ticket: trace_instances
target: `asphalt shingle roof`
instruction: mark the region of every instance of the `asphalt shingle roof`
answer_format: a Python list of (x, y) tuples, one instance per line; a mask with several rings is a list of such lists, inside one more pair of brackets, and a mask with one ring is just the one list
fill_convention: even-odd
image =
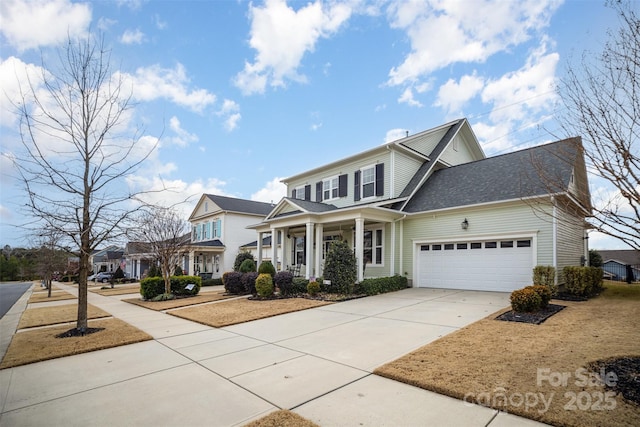
[(256, 214), (265, 216), (270, 213), (274, 206), (272, 203), (259, 202), (250, 200), (229, 197), (209, 194), (206, 196), (222, 209), (220, 210), (234, 212)]
[(640, 265), (640, 251), (632, 250), (596, 250), (601, 255), (603, 262), (606, 262), (612, 260), (632, 265)]
[(571, 138), (556, 142), (439, 170), (433, 173), (406, 205), (404, 211), (411, 213), (508, 200), (565, 191), (567, 190), (577, 155), (579, 138)]

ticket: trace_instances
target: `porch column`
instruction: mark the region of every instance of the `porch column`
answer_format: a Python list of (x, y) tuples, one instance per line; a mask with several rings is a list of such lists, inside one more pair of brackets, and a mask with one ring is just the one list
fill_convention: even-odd
[(281, 246), (281, 271), (285, 271), (287, 267), (290, 263), (289, 259), (288, 248), (289, 238), (287, 237), (288, 229), (282, 229)]
[(390, 252), (391, 250), (390, 259), (390, 276), (394, 276), (395, 274), (396, 264), (395, 266), (396, 256), (395, 246), (396, 240), (396, 230), (397, 222), (393, 221), (391, 225), (391, 240), (390, 238), (391, 245)]
[(323, 247), (322, 248), (323, 242), (323, 224), (316, 224), (316, 236), (315, 240), (316, 244), (315, 259), (315, 276), (318, 277), (322, 275), (321, 267)]
[(257, 249), (257, 267), (259, 267), (262, 261), (262, 254), (263, 246), (262, 244), (263, 234), (262, 232), (258, 232)]
[(363, 252), (364, 228), (364, 218), (356, 218), (355, 221), (356, 233), (355, 238), (355, 242), (357, 265), (357, 281), (360, 282), (364, 279), (364, 270), (363, 272), (364, 264), (363, 265), (364, 258)]
[(271, 241), (272, 259), (272, 263), (277, 272), (281, 270), (278, 267), (278, 240), (279, 230), (275, 228), (271, 228)]
[(305, 278), (308, 280), (311, 276), (311, 272), (313, 265), (313, 243), (314, 235), (313, 237), (314, 223), (309, 221), (306, 225), (305, 244), (306, 242), (306, 259)]

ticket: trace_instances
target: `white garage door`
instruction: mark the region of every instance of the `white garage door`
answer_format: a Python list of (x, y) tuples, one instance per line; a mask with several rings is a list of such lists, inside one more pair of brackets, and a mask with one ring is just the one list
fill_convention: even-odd
[(426, 287), (509, 292), (531, 284), (533, 264), (532, 239), (514, 239), (508, 239), (468, 242), (452, 242), (422, 244), (418, 245), (417, 268), (418, 287)]

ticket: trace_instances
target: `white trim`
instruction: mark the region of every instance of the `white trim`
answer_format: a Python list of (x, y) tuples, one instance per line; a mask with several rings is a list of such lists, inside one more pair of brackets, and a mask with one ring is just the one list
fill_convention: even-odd
[[(327, 178), (323, 178), (322, 181), (322, 202), (340, 199), (339, 194), (340, 185), (339, 180), (339, 175), (334, 175), (332, 176)], [(325, 197), (325, 182), (329, 182), (329, 190), (330, 197), (326, 198)], [(335, 197), (332, 197), (332, 194), (334, 189), (335, 188), (331, 187), (331, 183), (335, 178), (337, 186), (335, 187), (336, 195)]]
[[(376, 173), (376, 163), (370, 165), (359, 168), (360, 174), (360, 200), (371, 200), (376, 198), (376, 188), (375, 186), (377, 178)], [(373, 195), (364, 197), (364, 171), (369, 169), (373, 169), (373, 182), (370, 184), (373, 184)]]

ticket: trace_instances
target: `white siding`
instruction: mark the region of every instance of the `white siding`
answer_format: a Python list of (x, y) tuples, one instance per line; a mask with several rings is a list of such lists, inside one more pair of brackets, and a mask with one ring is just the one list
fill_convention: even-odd
[(429, 156), (433, 150), (437, 145), (449, 129), (450, 127), (446, 126), (441, 129), (437, 131), (423, 135), (418, 135), (411, 137), (407, 141), (403, 141), (402, 144), (415, 150), (427, 156)]
[(581, 257), (584, 256), (584, 231), (582, 219), (573, 216), (559, 208), (556, 210), (557, 222), (557, 269), (561, 283), (563, 282), (562, 277), (562, 269), (567, 266), (581, 266)]
[(416, 173), (422, 164), (422, 162), (417, 159), (396, 153), (395, 158), (394, 173), (395, 171), (394, 188), (394, 193), (389, 197), (398, 197)]
[[(520, 235), (534, 233), (535, 242), (535, 253), (533, 253), (535, 265), (552, 265), (553, 245), (552, 247), (553, 229), (551, 218), (538, 213), (534, 213), (530, 206), (522, 202), (490, 207), (477, 207), (470, 209), (463, 209), (409, 218), (404, 221), (403, 263), (401, 267), (402, 273), (407, 272), (409, 278), (413, 280), (414, 268), (414, 255), (415, 241), (439, 240), (446, 241), (460, 241), (485, 240), (492, 237)], [(470, 225), (466, 231), (461, 228), (461, 224), (465, 217)]]
[(464, 139), (460, 133), (450, 143), (445, 151), (441, 155), (440, 159), (448, 164), (452, 165), (456, 165), (466, 163), (477, 160), (469, 149), (469, 147)]

